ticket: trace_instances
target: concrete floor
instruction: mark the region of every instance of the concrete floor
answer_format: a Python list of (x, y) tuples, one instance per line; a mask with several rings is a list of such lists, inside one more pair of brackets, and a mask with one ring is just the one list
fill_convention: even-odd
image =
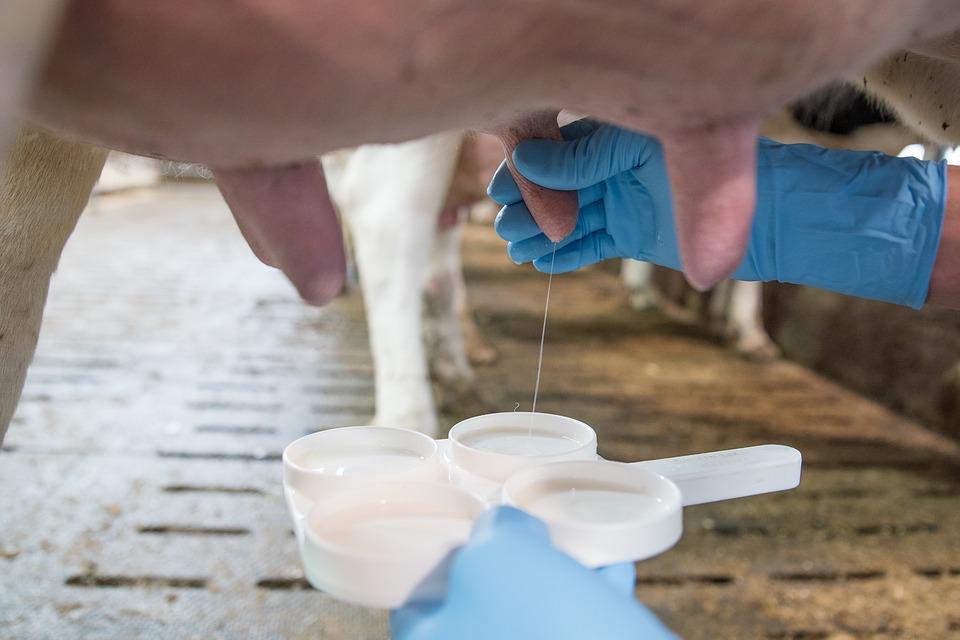
[[(175, 184), (96, 197), (71, 240), (53, 283), (38, 354), (0, 460), (0, 639), (78, 638), (387, 638), (385, 614), (343, 605), (305, 585), (281, 494), (279, 454), (287, 443), (316, 428), (365, 423), (372, 410), (371, 368), (359, 292), (352, 291), (322, 310), (304, 306), (279, 274), (259, 264), (248, 251), (214, 188), (205, 184)], [(595, 269), (554, 279), (538, 409), (577, 417), (598, 429), (601, 454), (610, 459), (636, 460), (768, 442), (792, 444), (806, 455), (803, 485), (792, 492), (686, 509), (686, 536), (675, 549), (639, 565), (638, 596), (686, 639), (960, 638), (960, 447), (789, 362), (744, 362), (692, 327), (678, 325), (655, 313), (631, 312), (612, 272)], [(511, 264), (488, 226), (470, 226), (465, 245), (465, 269), (479, 322), (502, 356), (496, 364), (477, 371), (490, 409), (527, 408), (532, 395), (546, 277)]]

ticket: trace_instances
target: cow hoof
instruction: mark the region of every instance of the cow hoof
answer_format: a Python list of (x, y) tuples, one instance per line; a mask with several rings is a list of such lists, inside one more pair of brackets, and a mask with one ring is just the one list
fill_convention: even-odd
[(653, 309), (659, 305), (656, 297), (651, 290), (643, 289), (645, 290), (637, 290), (633, 291), (629, 294), (628, 301), (631, 308), (636, 311), (645, 311)]
[(750, 361), (759, 362), (771, 361), (778, 359), (782, 356), (782, 350), (771, 340), (765, 336), (761, 338), (742, 339), (737, 341), (736, 346), (737, 353), (745, 359)]

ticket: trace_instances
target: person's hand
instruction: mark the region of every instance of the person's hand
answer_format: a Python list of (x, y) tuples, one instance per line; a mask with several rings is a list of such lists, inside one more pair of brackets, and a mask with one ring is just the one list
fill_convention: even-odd
[(414, 601), (390, 614), (393, 640), (528, 640), (532, 638), (548, 638), (552, 640), (581, 640), (585, 638), (602, 638), (606, 640), (676, 640), (676, 636), (633, 597), (634, 573), (632, 563), (599, 570), (588, 569), (551, 545), (546, 526), (539, 520), (511, 507), (496, 507), (478, 520), (471, 538), (465, 546), (456, 552), (450, 564), (447, 592), (443, 600)]
[[(801, 284), (920, 308), (926, 298), (940, 236), (946, 201), (945, 165), (869, 152), (833, 150), (806, 144), (781, 144), (761, 137), (757, 143), (757, 202), (746, 254), (732, 278)], [(535, 140), (518, 144), (513, 157), (516, 168), (529, 179), (548, 188), (578, 190), (581, 220), (569, 238), (558, 244), (553, 270), (562, 273), (611, 257), (632, 258), (681, 269), (673, 225), (673, 213), (661, 150), (653, 138), (608, 125), (580, 121), (562, 129), (566, 142)], [(508, 172), (501, 166), (488, 189), (490, 196), (505, 205), (494, 224), (497, 231), (508, 243), (508, 254), (517, 262), (531, 262), (541, 271), (550, 270), (554, 245), (534, 225)]]
[(497, 171), (488, 191), (491, 198), (505, 206), (496, 219), (496, 232), (508, 242), (508, 253), (516, 263), (531, 262), (541, 271), (567, 272), (609, 258), (632, 258), (678, 269), (680, 264), (669, 184), (660, 144), (655, 138), (582, 119), (561, 129), (567, 144), (544, 140), (531, 140), (522, 142), (514, 156), (517, 169), (533, 182), (552, 189), (577, 191), (580, 209), (577, 224), (573, 232), (558, 244), (554, 258), (554, 244), (538, 228), (521, 197), (518, 187), (504, 165)]

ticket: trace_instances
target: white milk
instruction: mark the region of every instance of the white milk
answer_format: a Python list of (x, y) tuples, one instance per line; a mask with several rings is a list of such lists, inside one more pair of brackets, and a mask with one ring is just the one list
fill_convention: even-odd
[(414, 451), (386, 446), (375, 448), (359, 446), (352, 447), (341, 446), (328, 449), (319, 449), (308, 452), (297, 462), (305, 468), (329, 475), (342, 476), (364, 475), (404, 471), (421, 465), (425, 458)]
[(523, 507), (531, 513), (549, 522), (589, 523), (608, 524), (634, 522), (638, 519), (659, 512), (664, 512), (668, 509), (659, 499), (646, 493), (620, 485), (598, 483), (579, 487), (570, 487), (569, 481), (559, 481), (553, 484), (546, 483), (538, 487), (525, 497)]
[(451, 515), (412, 515), (371, 513), (365, 517), (361, 515), (345, 516), (333, 516), (325, 522), (322, 531), (316, 531), (329, 543), (335, 545), (343, 551), (378, 556), (401, 557), (408, 554), (420, 555), (432, 552), (443, 553), (466, 542), (469, 537), (472, 526), (472, 520)]
[(559, 434), (518, 426), (514, 427), (491, 428), (466, 435), (459, 441), (465, 446), (478, 450), (501, 454), (523, 456), (560, 455), (577, 449), (583, 444), (575, 439)]

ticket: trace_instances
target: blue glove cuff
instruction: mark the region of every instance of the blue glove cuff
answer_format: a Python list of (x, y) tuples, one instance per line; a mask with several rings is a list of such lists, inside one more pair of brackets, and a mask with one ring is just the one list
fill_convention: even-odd
[(947, 197), (946, 164), (892, 157), (883, 154), (832, 150), (810, 145), (784, 145), (764, 139), (760, 141), (757, 208), (747, 257), (733, 277), (739, 279), (790, 282), (919, 308), (924, 304), (939, 243)]

